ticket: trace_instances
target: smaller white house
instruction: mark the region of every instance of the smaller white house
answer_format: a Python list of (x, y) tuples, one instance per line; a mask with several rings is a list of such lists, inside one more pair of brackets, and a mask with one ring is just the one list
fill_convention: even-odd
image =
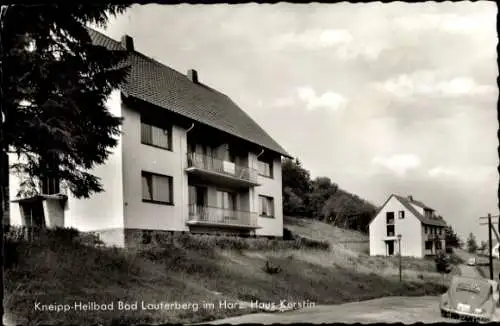
[(422, 257), (435, 254), (440, 250), (445, 248), (445, 232), (446, 222), (431, 208), (419, 201), (414, 200), (412, 196), (404, 197), (392, 194), (381, 207), (379, 211), (369, 224), (370, 255), (373, 256), (381, 255), (386, 256), (397, 255), (400, 247), (402, 256)]

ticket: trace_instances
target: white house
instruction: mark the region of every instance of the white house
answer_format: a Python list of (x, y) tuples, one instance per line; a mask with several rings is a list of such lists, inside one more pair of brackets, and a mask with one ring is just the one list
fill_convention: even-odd
[(441, 217), (436, 214), (435, 210), (418, 201), (414, 200), (412, 196), (403, 197), (393, 194), (388, 198), (379, 211), (369, 224), (370, 256), (381, 255), (388, 256), (398, 254), (401, 246), (401, 255), (405, 256), (422, 257), (435, 254), (439, 250), (445, 248), (445, 232), (444, 228), (447, 224)]
[[(10, 174), (10, 225), (34, 225), (50, 227), (73, 227), (83, 231), (96, 231), (105, 243), (124, 247), (139, 234), (153, 231), (224, 232), (281, 237), (283, 232), (281, 158), (291, 156), (238, 106), (228, 97), (202, 83), (194, 69), (182, 74), (134, 50), (133, 38), (125, 35), (120, 42), (89, 29), (93, 42), (110, 49), (127, 51), (131, 71), (127, 82), (109, 98), (109, 109), (113, 114), (124, 118), (119, 144), (114, 150), (107, 163), (94, 169), (94, 174), (100, 177), (105, 191), (94, 195), (88, 199), (75, 199), (58, 180), (43, 180), (39, 195), (27, 198), (16, 198), (22, 176)], [(17, 158), (13, 156), (8, 158), (12, 162)]]

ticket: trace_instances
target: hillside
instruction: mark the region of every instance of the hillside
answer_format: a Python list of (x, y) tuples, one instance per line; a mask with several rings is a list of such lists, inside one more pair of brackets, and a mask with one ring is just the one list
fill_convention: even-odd
[(283, 210), (285, 215), (296, 216), (301, 216), (312, 219), (323, 221), (330, 224), (367, 233), (369, 221), (374, 217), (378, 208), (368, 201), (342, 188), (327, 177), (319, 177), (311, 179), (309, 171), (304, 168), (299, 160), (285, 159), (282, 164), (283, 188)]
[[(417, 295), (442, 293), (446, 279), (435, 273), (434, 263), (428, 260), (404, 259), (404, 285), (399, 285), (397, 260), (383, 257), (369, 257), (366, 253), (367, 237), (359, 232), (340, 229), (315, 220), (286, 218), (285, 225), (294, 235), (311, 238), (286, 241), (184, 235), (168, 239), (151, 249), (141, 251), (86, 247), (77, 243), (52, 239), (43, 243), (8, 243), (10, 267), (6, 269), (6, 308), (13, 321), (24, 324), (47, 323), (67, 323), (88, 324), (118, 322), (125, 319), (129, 323), (183, 323), (198, 322), (256, 311), (247, 306), (251, 300), (279, 303), (281, 299), (293, 302), (309, 301), (318, 304), (333, 304), (398, 294)], [(45, 304), (51, 303), (72, 305), (76, 302), (118, 303), (118, 301), (139, 302), (139, 309), (127, 311), (120, 310), (106, 311), (77, 311), (73, 309), (66, 312), (37, 311), (33, 308), (36, 301)], [(163, 309), (141, 310), (140, 301), (147, 303), (174, 302), (186, 304), (185, 309)], [(219, 302), (234, 305), (218, 308)], [(203, 302), (214, 303), (215, 307), (203, 306)], [(279, 271), (273, 273), (273, 266)], [(329, 249), (321, 241), (328, 243)]]

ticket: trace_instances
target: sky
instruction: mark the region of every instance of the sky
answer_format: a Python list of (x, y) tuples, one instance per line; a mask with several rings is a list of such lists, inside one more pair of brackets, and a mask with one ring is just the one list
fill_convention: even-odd
[(293, 156), (299, 158), (313, 177), (327, 176), (340, 187), (381, 206), (391, 193), (410, 195), (436, 209), (464, 239), (472, 231), (479, 240), (487, 239), (487, 227), (479, 225), (479, 217), (498, 213), (497, 133), (498, 125), (496, 110), (498, 97), (496, 47), (498, 40), (496, 29), (497, 8), (495, 2), (479, 2), (365, 3), (308, 4), (174, 5), (134, 5), (125, 13), (111, 20), (104, 33), (116, 39), (125, 34), (133, 36), (136, 50), (183, 73), (190, 69), (197, 69), (200, 81), (228, 95)]

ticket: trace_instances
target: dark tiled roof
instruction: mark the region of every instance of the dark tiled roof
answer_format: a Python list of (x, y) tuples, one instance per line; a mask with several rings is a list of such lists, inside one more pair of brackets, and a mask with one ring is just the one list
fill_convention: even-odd
[[(131, 51), (128, 59), (131, 69), (127, 82), (121, 88), (125, 95), (134, 97), (144, 101), (171, 111), (193, 120), (228, 133), (272, 151), (276, 152), (284, 156), (291, 156), (275, 141), (248, 115), (227, 96), (201, 83), (194, 83), (185, 75), (136, 51)], [(89, 28), (89, 33), (94, 44), (104, 46), (111, 50), (124, 50), (121, 43)]]
[(406, 197), (399, 196), (397, 195), (392, 195), (396, 198), (414, 215), (424, 224), (428, 225), (439, 226), (445, 226), (447, 225), (445, 221), (440, 218), (430, 218), (426, 217), (413, 207), (412, 203), (415, 204), (420, 207), (430, 209), (432, 209), (425, 205), (420, 202), (417, 202)]
[[(392, 193), (389, 197), (379, 209), (370, 222), (374, 220), (375, 218), (385, 206), (393, 196), (400, 201), (402, 205), (406, 208), (424, 224), (426, 225), (441, 226), (447, 226), (446, 222), (441, 218), (428, 218), (421, 214), (418, 210), (411, 204), (416, 202), (414, 200), (410, 201), (410, 199), (406, 197), (399, 196)], [(418, 202), (426, 208), (431, 209), (420, 202)]]

